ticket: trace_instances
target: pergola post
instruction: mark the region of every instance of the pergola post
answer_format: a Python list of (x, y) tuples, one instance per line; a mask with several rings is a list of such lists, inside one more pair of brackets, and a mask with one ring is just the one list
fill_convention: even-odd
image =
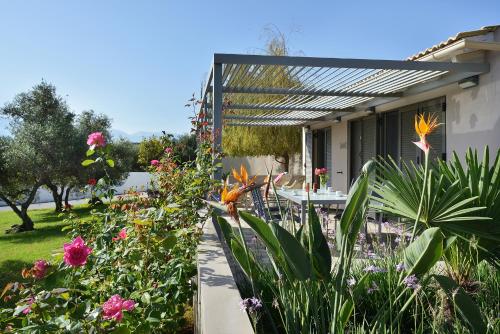
[(309, 127), (302, 127), (302, 139), (303, 151), (302, 155), (303, 159), (303, 173), (305, 177), (305, 182), (310, 184), (312, 186), (313, 181), (312, 176), (312, 152), (313, 148), (312, 137), (312, 132)]
[(220, 166), (221, 162), (220, 158), (217, 158), (217, 154), (221, 152), (222, 148), (222, 109), (223, 101), (222, 78), (222, 64), (214, 62), (213, 67), (212, 105), (213, 119), (212, 118), (213, 126), (213, 148), (214, 162), (215, 170), (213, 176), (214, 179), (219, 180), (222, 178), (222, 167)]

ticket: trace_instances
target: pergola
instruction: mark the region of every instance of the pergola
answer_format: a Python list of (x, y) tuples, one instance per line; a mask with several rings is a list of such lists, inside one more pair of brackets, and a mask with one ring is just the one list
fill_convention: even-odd
[[(220, 149), (222, 140), (222, 126), (301, 126), (310, 122), (327, 120), (356, 111), (363, 110), (404, 97), (427, 91), (490, 71), (488, 63), (428, 62), (416, 61), (328, 58), (226, 54), (214, 54), (212, 65), (203, 91), (201, 107), (215, 134), (214, 143), (215, 149)], [(257, 100), (264, 95), (266, 96), (265, 102), (238, 103), (238, 100)], [(243, 93), (245, 98), (239, 98)]]

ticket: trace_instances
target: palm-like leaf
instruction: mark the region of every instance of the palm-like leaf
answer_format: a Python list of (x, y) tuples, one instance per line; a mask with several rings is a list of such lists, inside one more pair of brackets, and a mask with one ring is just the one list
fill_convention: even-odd
[(491, 218), (483, 215), (484, 206), (476, 205), (478, 196), (470, 195), (470, 190), (457, 180), (452, 181), (436, 167), (430, 169), (426, 184), (424, 184), (424, 171), (421, 166), (409, 165), (403, 162), (401, 169), (392, 158), (387, 161), (381, 158), (377, 162), (377, 177), (373, 187), (374, 194), (371, 198), (371, 207), (381, 212), (401, 218), (403, 222), (412, 224), (416, 221), (422, 191), (425, 191), (418, 228), (421, 231), (429, 227), (440, 227), (443, 232), (448, 235), (458, 235), (471, 234), (489, 239), (498, 240), (487, 231)]
[(489, 149), (486, 145), (483, 155), (483, 160), (479, 162), (477, 150), (468, 149), (465, 159), (465, 169), (455, 151), (449, 165), (443, 162), (439, 162), (438, 167), (440, 172), (444, 178), (444, 186), (446, 187), (452, 184), (458, 183), (459, 187), (464, 190), (460, 195), (462, 199), (471, 199), (468, 205), (483, 208), (476, 213), (485, 217), (489, 217), (492, 221), (482, 222), (476, 227), (479, 232), (474, 234), (480, 237), (478, 242), (478, 246), (483, 256), (497, 265), (500, 261), (500, 154), (500, 148), (497, 152), (496, 157), (490, 167), (490, 160)]

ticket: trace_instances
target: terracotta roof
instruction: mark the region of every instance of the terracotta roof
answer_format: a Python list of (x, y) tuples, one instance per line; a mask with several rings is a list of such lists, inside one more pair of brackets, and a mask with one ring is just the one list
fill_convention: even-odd
[(443, 48), (459, 40), (469, 37), (484, 35), (488, 33), (493, 32), (500, 27), (500, 25), (495, 25), (493, 26), (485, 26), (478, 30), (460, 32), (456, 35), (438, 44), (424, 50), (407, 58), (407, 60), (416, 60), (435, 51)]

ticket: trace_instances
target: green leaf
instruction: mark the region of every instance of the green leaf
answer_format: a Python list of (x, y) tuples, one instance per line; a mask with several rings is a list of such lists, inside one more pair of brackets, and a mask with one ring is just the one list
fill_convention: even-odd
[(88, 157), (92, 156), (95, 152), (95, 150), (91, 149), (90, 149), (86, 151), (86, 156)]
[(321, 224), (319, 218), (313, 205), (309, 204), (308, 214), (309, 218), (307, 222), (310, 239), (312, 242), (312, 254), (313, 267), (316, 273), (320, 278), (324, 279), (329, 278), (332, 264), (332, 259), (329, 247), (326, 239), (323, 233), (321, 228)]
[(268, 224), (261, 219), (250, 214), (245, 212), (240, 212), (240, 216), (252, 229), (264, 243), (266, 246), (275, 257), (280, 257), (281, 253), (280, 246), (277, 237), (273, 233), (271, 229)]
[(114, 160), (110, 159), (107, 159), (106, 162), (107, 163), (109, 167), (113, 168), (115, 165), (115, 164)]
[(483, 320), (480, 310), (471, 297), (469, 297), (461, 287), (457, 285), (455, 281), (446, 276), (438, 275), (434, 275), (434, 277), (448, 296), (453, 302), (456, 309), (459, 313), (463, 321), (476, 333), (482, 334), (487, 332), (487, 328)]
[(311, 277), (311, 264), (307, 252), (295, 237), (276, 223), (272, 222), (270, 224), (274, 235), (278, 241), (285, 260), (293, 275), (292, 279), (305, 280)]
[(352, 298), (348, 298), (344, 303), (341, 308), (339, 317), (342, 327), (345, 327), (354, 309), (354, 302)]
[(94, 163), (95, 163), (95, 161), (90, 159), (86, 159), (88, 160), (84, 160), (82, 163), (82, 166), (86, 167)]
[(128, 327), (122, 326), (117, 328), (111, 333), (116, 334), (129, 334), (132, 332), (127, 328)]
[(428, 272), (442, 256), (443, 252), (443, 235), (439, 227), (434, 227), (426, 230), (405, 249), (404, 254), (404, 260), (408, 276), (414, 274), (420, 275)]
[(233, 232), (231, 225), (227, 222), (225, 218), (218, 216), (217, 217), (217, 221), (220, 227), (226, 243), (232, 252), (231, 245), (231, 241), (233, 237), (234, 237)]
[(144, 292), (142, 296), (141, 297), (141, 301), (146, 304), (150, 304), (151, 300), (151, 297), (149, 293), (148, 292)]

